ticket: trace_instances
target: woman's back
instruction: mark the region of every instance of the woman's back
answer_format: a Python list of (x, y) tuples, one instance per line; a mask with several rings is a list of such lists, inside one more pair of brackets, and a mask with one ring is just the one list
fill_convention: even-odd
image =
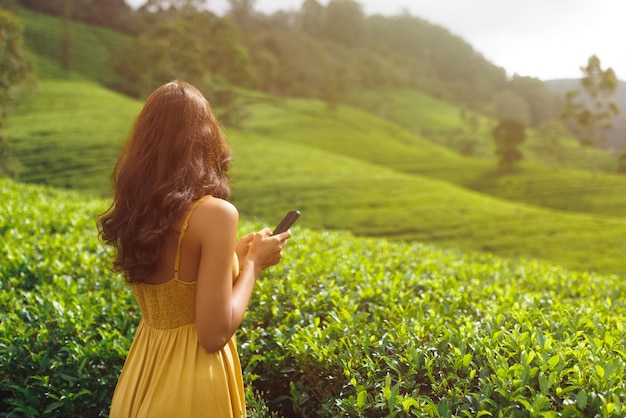
[[(227, 173), (232, 159), (232, 152), (207, 100), (198, 89), (184, 81), (176, 80), (158, 87), (148, 98), (137, 118), (113, 174), (113, 202), (97, 223), (104, 242), (115, 248), (114, 267), (125, 274), (132, 286), (143, 315), (115, 391), (110, 414), (114, 417), (209, 417), (221, 418), (245, 416), (242, 375), (234, 337), (242, 322), (257, 279), (263, 270), (280, 262), (283, 248), (291, 235), (289, 231), (274, 235), (268, 227), (237, 239), (239, 215), (235, 207), (227, 201), (230, 191)], [(198, 196), (215, 196), (197, 202)], [(188, 206), (195, 201), (198, 208)]]
[[(195, 204), (180, 225), (180, 235), (176, 237), (174, 251), (164, 250), (161, 264), (148, 282), (133, 284), (133, 290), (142, 313), (142, 318), (114, 394), (110, 417), (238, 417), (245, 416), (245, 410), (242, 375), (234, 336), (219, 352), (209, 353), (198, 344), (195, 319), (196, 282), (192, 273), (198, 269), (199, 253), (191, 242), (185, 239), (189, 219), (195, 208)], [(234, 255), (233, 280), (237, 275), (237, 259)], [(162, 280), (168, 269), (170, 273), (168, 280)], [(168, 261), (172, 262), (169, 269), (165, 266)]]

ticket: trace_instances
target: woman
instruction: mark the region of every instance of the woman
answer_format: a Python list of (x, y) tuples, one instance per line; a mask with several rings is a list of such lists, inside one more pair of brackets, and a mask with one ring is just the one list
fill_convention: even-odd
[(289, 231), (275, 236), (267, 229), (246, 235), (237, 242), (238, 216), (236, 208), (225, 200), (229, 194), (227, 172), (231, 159), (231, 152), (207, 101), (196, 88), (182, 81), (175, 81), (157, 88), (148, 99), (136, 120), (127, 145), (115, 168), (113, 204), (97, 223), (103, 240), (117, 250), (114, 264), (132, 286), (142, 317), (114, 393), (110, 413), (110, 417), (240, 417), (246, 415), (241, 370), (234, 335), (241, 323), (255, 283), (262, 270), (280, 262), (282, 249), (291, 235)]

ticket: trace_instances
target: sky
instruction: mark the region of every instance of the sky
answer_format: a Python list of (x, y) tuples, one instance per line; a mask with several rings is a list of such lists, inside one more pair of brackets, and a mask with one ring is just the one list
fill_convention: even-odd
[[(582, 74), (580, 67), (585, 66), (590, 56), (594, 54), (599, 57), (603, 69), (612, 68), (619, 79), (626, 81), (626, 2), (621, 0), (369, 0), (358, 0), (367, 15), (377, 14), (394, 15), (406, 10), (412, 15), (442, 26), (461, 37), (493, 64), (505, 69), (509, 76), (515, 74), (547, 80), (561, 78), (580, 78)], [(255, 0), (255, 9), (264, 13), (271, 13), (277, 10), (298, 10), (304, 0)], [(218, 13), (223, 13), (228, 10), (228, 0), (207, 0), (208, 7)], [(127, 0), (133, 7), (142, 4), (146, 0)], [(317, 0), (326, 5), (328, 0)]]

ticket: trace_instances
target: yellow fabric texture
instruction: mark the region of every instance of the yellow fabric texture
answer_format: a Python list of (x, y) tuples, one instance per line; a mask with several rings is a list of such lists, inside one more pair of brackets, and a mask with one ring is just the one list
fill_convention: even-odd
[[(174, 278), (162, 284), (156, 285), (141, 283), (132, 285), (135, 297), (142, 312), (142, 316), (114, 393), (110, 410), (110, 418), (148, 417), (153, 418), (193, 418), (197, 417), (234, 418), (246, 416), (242, 373), (234, 336), (229, 340), (228, 344), (217, 353), (209, 353), (199, 344), (195, 324), (195, 300), (196, 284), (178, 280), (178, 268), (180, 245), (187, 228), (189, 219), (200, 200), (189, 211), (182, 228), (176, 257)], [(239, 269), (237, 258), (234, 254), (233, 281), (237, 277)]]

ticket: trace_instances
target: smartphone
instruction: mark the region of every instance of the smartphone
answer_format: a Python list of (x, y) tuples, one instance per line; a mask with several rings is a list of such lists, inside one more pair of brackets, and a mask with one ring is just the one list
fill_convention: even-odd
[(290, 228), (300, 215), (300, 211), (296, 210), (291, 210), (286, 215), (274, 230), (272, 235), (276, 235), (286, 231)]

